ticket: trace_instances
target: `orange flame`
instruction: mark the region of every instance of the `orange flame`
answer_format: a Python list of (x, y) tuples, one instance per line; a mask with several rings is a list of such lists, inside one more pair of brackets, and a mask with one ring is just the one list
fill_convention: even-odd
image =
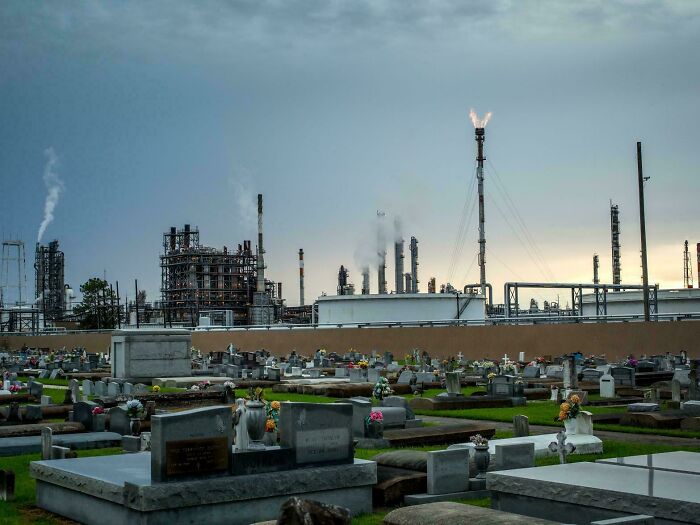
[(492, 115), (492, 112), (488, 112), (484, 115), (483, 119), (479, 119), (474, 109), (472, 107), (469, 114), (471, 120), (475, 128), (485, 128), (490, 119)]

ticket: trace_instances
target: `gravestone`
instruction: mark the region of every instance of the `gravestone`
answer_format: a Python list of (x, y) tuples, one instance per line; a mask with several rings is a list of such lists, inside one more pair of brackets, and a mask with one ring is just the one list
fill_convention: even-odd
[(346, 368), (335, 368), (335, 377), (337, 378), (341, 378), (348, 377), (348, 369)]
[(448, 396), (457, 396), (462, 395), (461, 389), (460, 378), (460, 374), (457, 372), (449, 372), (445, 374), (445, 382)]
[(388, 407), (397, 407), (404, 408), (406, 412), (406, 418), (411, 420), (415, 419), (415, 414), (411, 408), (406, 398), (399, 396), (386, 396), (381, 402), (381, 406)]
[(378, 381), (380, 377), (380, 373), (378, 369), (374, 368), (371, 368), (367, 370), (367, 378), (368, 382), (374, 384)]
[(594, 368), (585, 368), (582, 373), (582, 382), (599, 383), (600, 378), (603, 374), (603, 372)]
[(27, 423), (37, 423), (43, 419), (42, 413), (42, 409), (41, 405), (26, 405), (24, 414), (23, 421)]
[(577, 434), (582, 435), (593, 435), (593, 430), (592, 413), (587, 411), (580, 411), (577, 417)]
[(560, 365), (548, 365), (545, 370), (545, 376), (548, 378), (563, 379), (563, 367)]
[(71, 379), (69, 386), (73, 400), (73, 402), (76, 402), (80, 400), (80, 388), (79, 381), (75, 379)]
[(616, 385), (624, 386), (635, 387), (635, 372), (634, 368), (628, 367), (612, 367), (610, 370), (610, 375), (612, 375), (615, 381)]
[(192, 375), (190, 350), (191, 344), (191, 335), (188, 330), (180, 329), (152, 329), (146, 330), (117, 330), (112, 333), (110, 352), (112, 368), (112, 376), (116, 378), (130, 379), (141, 378), (140, 380), (158, 377), (184, 377)]
[(364, 371), (360, 368), (355, 367), (348, 370), (349, 379), (351, 383), (356, 383), (365, 382)]
[(61, 372), (62, 372), (60, 368), (56, 368), (50, 372), (50, 375), (48, 375), (49, 379), (53, 380), (57, 378)]
[(271, 381), (280, 381), (281, 377), (281, 372), (280, 368), (272, 367), (267, 369), (267, 379)]
[(513, 437), (525, 437), (529, 436), (529, 418), (524, 415), (517, 415), (513, 417)]
[(487, 386), (487, 391), (489, 395), (498, 396), (515, 397), (515, 378), (512, 376), (495, 376)]
[(51, 405), (52, 401), (52, 399), (50, 396), (42, 395), (41, 398), (41, 404), (42, 406), (46, 406)]
[(523, 372), (523, 377), (527, 379), (532, 379), (539, 378), (540, 376), (540, 370), (539, 366), (526, 366)]
[(14, 500), (15, 486), (15, 474), (13, 470), (0, 469), (0, 501), (10, 501)]
[(309, 465), (317, 463), (353, 463), (354, 459), (353, 440), (353, 407), (345, 403), (318, 404), (307, 403), (283, 402), (280, 411), (280, 430), (281, 446), (293, 448), (295, 452), (295, 462), (299, 465)]
[(455, 449), (435, 451), (429, 451), (427, 455), (427, 493), (433, 495), (467, 491), (469, 487), (469, 449), (465, 448), (455, 448)]
[(680, 403), (681, 399), (681, 389), (680, 382), (677, 380), (671, 380), (672, 401), (679, 403)]
[(52, 436), (53, 432), (51, 428), (47, 427), (41, 428), (41, 442), (42, 460), (48, 460), (52, 459), (52, 455), (51, 451), (52, 445)]
[(398, 379), (397, 383), (400, 384), (410, 384), (411, 379), (413, 375), (413, 372), (408, 370), (403, 370), (405, 371), (402, 371)]
[(126, 410), (122, 407), (118, 406), (116, 407), (112, 407), (109, 411), (110, 431), (122, 435), (131, 435), (130, 423), (130, 419), (127, 415)]
[(93, 419), (92, 410), (99, 405), (96, 403), (89, 401), (80, 401), (73, 404), (73, 421), (83, 424), (86, 430), (90, 431), (93, 430)]
[(90, 396), (94, 395), (93, 390), (94, 392), (94, 387), (92, 381), (87, 379), (82, 381), (82, 392), (84, 396)]
[(119, 395), (120, 393), (120, 386), (117, 382), (110, 381), (107, 385), (107, 396), (110, 397), (115, 397)]
[(302, 377), (302, 368), (300, 367), (292, 367), (291, 370), (291, 376), (295, 378), (299, 378)]
[(148, 389), (147, 385), (146, 385), (142, 383), (136, 383), (138, 384), (134, 385), (134, 389), (133, 391), (134, 395), (143, 394), (147, 394), (149, 390)]
[(519, 444), (513, 444), (501, 445), (495, 444), (495, 470), (504, 470), (534, 467), (535, 453), (535, 447), (534, 443), (523, 443)]
[(685, 387), (686, 388), (690, 385), (690, 381), (689, 377), (690, 371), (689, 369), (676, 369), (673, 376), (672, 380), (676, 380), (679, 381), (681, 387)]
[(151, 420), (151, 479), (156, 482), (228, 475), (231, 467), (232, 439), (230, 430), (232, 426), (231, 411), (229, 407), (209, 407), (162, 415), (154, 415)]
[(133, 395), (133, 384), (129, 382), (125, 382), (122, 386), (123, 390), (123, 394), (126, 396), (130, 396)]
[(372, 404), (368, 399), (359, 397), (354, 397), (347, 400), (353, 406), (352, 424), (352, 432), (354, 437), (359, 438), (364, 438), (366, 429), (365, 424), (366, 418), (370, 416)]
[(578, 377), (576, 369), (575, 360), (574, 356), (567, 356), (563, 362), (563, 369), (562, 376), (564, 389), (573, 389), (578, 388)]
[(615, 390), (615, 380), (613, 376), (609, 374), (605, 374), (600, 377), (599, 383), (600, 397), (603, 398), (615, 398), (616, 395)]
[(94, 392), (94, 396), (98, 397), (102, 397), (106, 396), (107, 392), (107, 386), (105, 382), (101, 380), (100, 380), (94, 383), (95, 388)]
[(28, 383), (28, 392), (30, 396), (40, 399), (43, 394), (43, 389), (44, 385), (41, 383), (35, 381), (31, 381), (33, 382)]

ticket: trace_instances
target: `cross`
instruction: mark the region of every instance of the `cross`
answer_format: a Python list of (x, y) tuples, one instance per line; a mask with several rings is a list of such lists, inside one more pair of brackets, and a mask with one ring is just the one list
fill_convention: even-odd
[(561, 431), (556, 434), (557, 442), (551, 442), (548, 447), (551, 452), (558, 452), (560, 461), (560, 464), (566, 464), (566, 456), (574, 452), (576, 448), (573, 444), (569, 443), (565, 443), (567, 435), (565, 431)]
[(463, 357), (464, 357), (462, 352), (460, 352), (462, 351), (458, 352), (457, 357), (459, 362), (461, 363), (462, 359), (463, 361)]
[(506, 364), (507, 363), (509, 359), (507, 354), (504, 354), (504, 357), (502, 358), (503, 364)]

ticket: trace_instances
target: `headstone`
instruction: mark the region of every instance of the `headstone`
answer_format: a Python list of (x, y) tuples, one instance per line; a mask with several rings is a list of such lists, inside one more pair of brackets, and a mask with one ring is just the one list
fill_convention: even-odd
[(610, 370), (610, 375), (612, 375), (615, 380), (616, 385), (624, 386), (635, 387), (635, 372), (634, 368), (628, 367), (612, 367)]
[(615, 398), (615, 380), (613, 376), (609, 374), (605, 374), (600, 377), (599, 383), (600, 395), (601, 398)]
[(593, 435), (593, 430), (592, 413), (587, 411), (580, 411), (577, 417), (577, 434), (582, 435)]
[(495, 444), (495, 470), (504, 470), (534, 467), (535, 453), (535, 447), (534, 443), (522, 443), (520, 444), (515, 444), (501, 445)]
[(112, 377), (126, 379), (164, 377), (183, 377), (192, 375), (190, 347), (191, 348), (191, 333), (183, 329), (168, 329), (162, 328), (145, 331), (136, 329), (120, 330), (112, 332), (110, 351), (110, 359), (112, 366)]
[(48, 460), (52, 459), (52, 454), (51, 450), (52, 446), (52, 436), (53, 432), (51, 428), (47, 427), (41, 428), (41, 440), (42, 460)]
[(676, 369), (673, 376), (672, 380), (676, 380), (679, 381), (681, 387), (687, 388), (690, 384), (690, 377), (689, 379), (690, 369)]
[(681, 399), (681, 386), (679, 381), (675, 379), (671, 381), (672, 401), (679, 403), (680, 403)]
[(351, 383), (355, 383), (366, 382), (363, 369), (355, 367), (348, 370), (349, 375), (349, 379)]
[(43, 418), (41, 405), (26, 405), (24, 414), (23, 421), (27, 423), (36, 423), (42, 420)]
[(588, 391), (584, 390), (571, 390), (568, 396), (567, 395), (567, 400), (571, 398), (571, 396), (576, 395), (579, 397), (580, 401), (580, 405), (587, 405), (588, 403)]
[(346, 368), (335, 368), (335, 377), (337, 378), (341, 378), (348, 377), (348, 369)]
[(38, 382), (33, 381), (28, 384), (28, 392), (30, 396), (40, 399), (43, 394), (43, 384)]
[(95, 388), (94, 395), (97, 397), (103, 397), (107, 395), (107, 386), (105, 382), (101, 380), (100, 380), (94, 383)]
[(130, 382), (125, 382), (122, 386), (123, 390), (123, 394), (126, 396), (130, 396), (133, 395), (133, 384), (129, 383)]
[(122, 437), (122, 447), (125, 452), (130, 453), (135, 453), (141, 451), (141, 436), (136, 436), (126, 435)]
[(447, 372), (445, 375), (445, 382), (448, 395), (453, 396), (457, 396), (462, 394), (461, 389), (460, 378), (460, 374), (457, 372)]
[(229, 407), (209, 407), (162, 415), (153, 416), (151, 420), (151, 479), (156, 482), (227, 475), (231, 467), (232, 439), (230, 430), (232, 426), (231, 411)]
[(427, 493), (433, 495), (467, 491), (469, 487), (469, 449), (465, 448), (456, 448), (451, 450), (429, 451), (427, 455)]
[(95, 407), (99, 406), (97, 403), (89, 401), (86, 402), (80, 401), (73, 404), (73, 421), (83, 424), (88, 431), (93, 430), (93, 417), (92, 412)]
[(122, 407), (118, 406), (110, 409), (109, 413), (110, 431), (122, 435), (131, 435), (130, 423), (130, 419), (127, 415), (126, 410)]
[(696, 400), (690, 400), (682, 403), (681, 408), (684, 414), (687, 414), (688, 416), (695, 417), (700, 416), (700, 401)]
[[(56, 368), (50, 372), (50, 375), (48, 375), (49, 379), (54, 380), (58, 377), (61, 372), (62, 372), (60, 368)], [(42, 376), (45, 377), (47, 376)]]
[(367, 371), (367, 378), (368, 382), (374, 384), (379, 381), (380, 375), (380, 371), (375, 368), (369, 368)]
[(71, 391), (73, 402), (79, 401), (80, 399), (80, 386), (78, 380), (72, 378), (69, 384), (69, 390)]
[(92, 381), (87, 379), (82, 381), (82, 392), (84, 396), (91, 396), (93, 395), (94, 387)]
[(281, 377), (281, 370), (276, 367), (272, 367), (267, 369), (267, 379), (271, 381), (280, 381)]
[(523, 377), (527, 379), (532, 379), (541, 377), (540, 376), (540, 370), (539, 366), (526, 366), (524, 369), (523, 373)]
[(42, 395), (41, 398), (41, 405), (43, 406), (47, 406), (51, 404), (52, 403), (52, 399), (50, 396)]
[(283, 402), (280, 411), (280, 430), (281, 446), (293, 448), (295, 452), (296, 463), (300, 465), (319, 463), (352, 463), (354, 454), (353, 445), (353, 407), (345, 403), (336, 403), (326, 404)]
[(110, 397), (115, 397), (119, 395), (120, 391), (119, 384), (113, 381), (110, 381), (107, 385), (107, 396)]
[(398, 379), (397, 383), (400, 384), (410, 384), (410, 381), (413, 375), (412, 371), (407, 370), (403, 370), (405, 371), (402, 371)]
[(71, 449), (67, 447), (59, 446), (55, 445), (51, 447), (51, 459), (66, 459), (68, 454), (69, 454)]
[(529, 436), (529, 418), (524, 415), (517, 415), (513, 417), (513, 437), (525, 437)]
[(563, 367), (559, 365), (549, 365), (545, 370), (545, 374), (547, 378), (563, 379)]
[(291, 373), (292, 377), (298, 378), (302, 376), (302, 368), (300, 367), (292, 367)]
[(566, 443), (567, 436), (565, 431), (561, 431), (556, 434), (557, 441), (550, 443), (549, 448), (550, 452), (558, 453), (560, 461), (560, 464), (565, 464), (567, 456), (575, 451), (576, 447), (570, 443)]
[(600, 378), (603, 374), (603, 372), (594, 368), (587, 368), (582, 371), (582, 381), (585, 382), (595, 383), (599, 382)]
[(553, 388), (551, 388), (550, 402), (551, 401), (558, 402), (559, 400), (559, 389), (555, 387)]
[(15, 474), (13, 470), (0, 469), (0, 501), (11, 501), (14, 499), (15, 487)]
[(381, 406), (388, 407), (397, 407), (404, 408), (406, 412), (406, 418), (411, 420), (415, 419), (415, 414), (411, 408), (406, 398), (399, 396), (386, 396), (381, 402)]
[(134, 389), (133, 391), (134, 395), (143, 394), (145, 394), (149, 392), (147, 385), (146, 385), (142, 383), (136, 383), (138, 384), (134, 385)]

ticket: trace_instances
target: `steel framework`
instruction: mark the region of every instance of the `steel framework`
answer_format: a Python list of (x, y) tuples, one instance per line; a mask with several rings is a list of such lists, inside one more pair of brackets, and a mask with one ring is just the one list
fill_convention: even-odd
[(35, 256), (35, 295), (37, 299), (37, 304), (45, 319), (59, 319), (63, 317), (65, 310), (65, 281), (64, 276), (65, 266), (64, 253), (58, 249), (59, 245), (58, 240), (50, 241), (48, 246), (41, 245), (37, 242)]

